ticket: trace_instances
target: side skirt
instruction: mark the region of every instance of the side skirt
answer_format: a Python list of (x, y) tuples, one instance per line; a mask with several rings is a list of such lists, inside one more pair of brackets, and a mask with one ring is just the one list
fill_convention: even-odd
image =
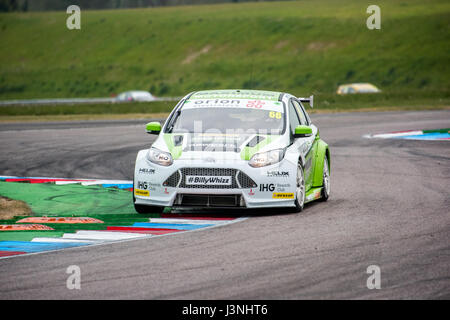
[(311, 202), (315, 200), (317, 200), (321, 198), (321, 195), (322, 187), (317, 187), (319, 188), (311, 188), (306, 194), (305, 199), (305, 203)]

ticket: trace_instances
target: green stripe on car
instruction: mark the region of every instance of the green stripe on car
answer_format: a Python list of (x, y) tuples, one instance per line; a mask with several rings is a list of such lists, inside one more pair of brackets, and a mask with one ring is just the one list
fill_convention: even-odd
[(166, 144), (174, 160), (175, 160), (181, 157), (182, 151), (182, 145), (178, 146), (175, 146), (173, 136), (174, 138), (174, 134), (164, 134), (163, 137)]
[(267, 91), (255, 90), (218, 90), (214, 91), (200, 91), (193, 94), (189, 99), (232, 99), (230, 98), (237, 99), (254, 99), (263, 100), (278, 101), (281, 94), (280, 92)]
[(262, 137), (266, 138), (263, 140), (258, 144), (252, 147), (244, 147), (240, 153), (241, 159), (246, 160), (250, 160), (253, 155), (257, 153), (260, 149), (280, 138), (280, 135), (267, 135)]

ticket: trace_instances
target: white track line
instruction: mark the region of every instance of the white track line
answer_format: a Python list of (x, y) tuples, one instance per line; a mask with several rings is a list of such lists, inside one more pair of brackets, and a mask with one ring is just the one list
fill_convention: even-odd
[(80, 184), (82, 181), (55, 181), (55, 184), (58, 185), (76, 184)]
[(233, 220), (204, 220), (192, 219), (172, 218), (150, 218), (149, 221), (151, 223), (158, 223), (179, 224), (186, 224), (197, 225), (212, 224), (217, 225), (221, 224), (225, 224)]
[(67, 243), (77, 242), (82, 243), (95, 243), (99, 242), (95, 240), (73, 239), (63, 238), (45, 237), (36, 237), (31, 240), (31, 242), (43, 242), (62, 243), (60, 242)]
[[(77, 247), (73, 247), (58, 249), (51, 250), (39, 252), (33, 252), (15, 255), (9, 256), (0, 257), (0, 259), (7, 259), (16, 258), (33, 255), (42, 254), (53, 252), (75, 250), (82, 248), (100, 246), (108, 244), (120, 243), (133, 241), (145, 239), (149, 239), (150, 238), (145, 238), (130, 238), (121, 240), (113, 241), (95, 241), (94, 243), (87, 246)], [(151, 239), (168, 236), (175, 236), (173, 237), (179, 236), (188, 232), (196, 232), (214, 228), (222, 226), (223, 225), (214, 225), (208, 227), (191, 230), (185, 230), (178, 232), (164, 234), (158, 235), (151, 235)], [(242, 217), (229, 221), (225, 225), (232, 224), (244, 221), (248, 219), (248, 217)]]
[(390, 133), (374, 134), (369, 134), (362, 136), (365, 138), (380, 138), (384, 139), (400, 137), (405, 136), (418, 135), (422, 135), (423, 133), (422, 129), (421, 131), (417, 130), (415, 131), (395, 132)]
[(132, 181), (122, 180), (97, 180), (95, 181), (81, 182), (82, 185), (85, 186), (103, 184), (132, 184)]
[(146, 234), (131, 233), (121, 232), (101, 231), (87, 230), (79, 230), (75, 234), (71, 233), (64, 233), (63, 239), (98, 240), (109, 241), (114, 241), (135, 238), (147, 238), (152, 235)]

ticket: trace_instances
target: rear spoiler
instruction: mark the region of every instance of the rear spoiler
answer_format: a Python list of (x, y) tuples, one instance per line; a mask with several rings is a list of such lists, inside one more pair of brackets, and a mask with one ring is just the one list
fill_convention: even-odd
[(313, 107), (313, 101), (314, 99), (312, 94), (309, 98), (299, 97), (297, 98), (300, 102), (304, 103), (308, 103), (311, 107), (312, 109)]

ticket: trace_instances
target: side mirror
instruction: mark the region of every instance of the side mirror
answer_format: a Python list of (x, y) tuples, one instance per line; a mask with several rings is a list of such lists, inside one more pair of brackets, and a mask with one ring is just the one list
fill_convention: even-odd
[(295, 128), (295, 130), (294, 137), (297, 138), (304, 137), (308, 137), (312, 135), (312, 128), (308, 126), (304, 125), (300, 125)]
[(146, 132), (149, 134), (159, 134), (161, 130), (161, 124), (158, 122), (151, 122), (146, 124)]

